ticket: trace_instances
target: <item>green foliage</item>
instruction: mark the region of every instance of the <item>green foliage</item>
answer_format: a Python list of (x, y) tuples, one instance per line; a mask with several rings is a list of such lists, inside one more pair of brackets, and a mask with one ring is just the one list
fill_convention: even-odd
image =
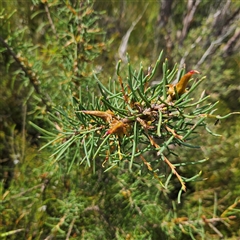
[[(238, 1), (200, 1), (190, 21), (188, 17), (193, 5), (199, 1), (185, 1), (180, 5), (178, 1), (138, 2), (125, 0), (121, 1), (14, 1), (0, 1), (0, 65), (1, 83), (0, 126), (1, 202), (0, 235), (2, 239), (220, 239), (236, 239), (239, 235), (239, 191), (237, 187), (239, 180), (239, 117), (235, 116), (226, 119), (230, 110), (239, 112), (239, 64), (238, 37)], [(198, 69), (207, 78), (191, 79), (188, 93), (169, 100), (167, 85), (184, 74), (185, 68)], [(172, 2), (170, 14), (161, 11), (164, 3)], [(166, 61), (158, 59), (155, 65), (160, 49), (164, 49), (162, 58), (168, 57)], [(114, 69), (120, 56), (123, 61), (117, 63), (117, 75)], [(105, 30), (109, 41), (105, 42)], [(130, 29), (129, 40), (125, 38)], [(131, 57), (130, 63), (126, 50)], [(219, 100), (220, 104), (211, 103)]]
[[(20, 79), (23, 88), (31, 87), (27, 95), (35, 105), (42, 101), (46, 108), (58, 101), (65, 105), (69, 88), (78, 92), (79, 87), (91, 87), (91, 83), (89, 80), (92, 70), (91, 62), (98, 56), (105, 47), (105, 43), (102, 42), (104, 33), (97, 25), (100, 14), (93, 11), (91, 3), (76, 3), (73, 7), (69, 4), (60, 1), (55, 3), (36, 4), (32, 6), (34, 10), (31, 16), (32, 20), (31, 25), (27, 27), (17, 29), (13, 32), (9, 32), (9, 36), (5, 41), (2, 52), (6, 51), (6, 47), (9, 47), (8, 51), (20, 67), (13, 74), (13, 79)], [(25, 41), (32, 34), (36, 35), (31, 41)], [(3, 19), (10, 17), (7, 15), (3, 15)], [(11, 86), (16, 86), (14, 80)], [(44, 20), (39, 26), (39, 21)], [(11, 47), (13, 52), (9, 52)], [(31, 90), (33, 86), (35, 91)]]
[[(133, 70), (130, 63), (128, 65), (128, 74), (125, 87), (121, 76), (120, 61), (117, 67), (117, 72), (119, 83), (119, 87), (116, 83), (116, 80), (110, 80), (110, 89), (106, 88), (96, 76), (95, 77), (101, 92), (101, 97), (94, 97), (90, 96), (86, 104), (81, 98), (81, 93), (79, 99), (73, 98), (73, 104), (67, 109), (58, 109), (55, 115), (51, 114), (50, 119), (55, 130), (53, 131), (48, 131), (38, 128), (49, 142), (45, 146), (51, 146), (52, 158), (52, 162), (60, 162), (69, 173), (75, 164), (83, 164), (88, 167), (92, 167), (94, 174), (100, 165), (99, 162), (102, 162), (102, 166), (107, 166), (106, 171), (115, 167), (119, 166), (124, 169), (126, 168), (141, 175), (145, 173), (147, 169), (152, 172), (154, 177), (156, 177), (167, 191), (169, 182), (174, 174), (176, 175), (181, 184), (178, 201), (180, 202), (180, 196), (182, 191), (186, 191), (185, 182), (193, 181), (199, 174), (194, 177), (187, 178), (179, 175), (175, 168), (179, 163), (171, 164), (167, 157), (175, 154), (175, 147), (181, 147), (200, 148), (191, 144), (191, 139), (198, 136), (199, 128), (206, 127), (206, 118), (224, 119), (224, 117), (213, 115), (216, 104), (206, 104), (205, 102), (209, 97), (202, 94), (196, 102), (190, 95), (205, 78), (204, 77), (199, 80), (194, 82), (188, 92), (178, 97), (175, 101), (170, 100), (167, 91), (167, 87), (176, 76), (177, 66), (170, 71), (167, 66), (167, 61), (163, 63), (163, 78), (158, 85), (151, 85), (150, 82), (153, 78), (159, 66), (162, 54), (162, 52), (153, 69), (148, 71), (145, 75), (142, 65), (138, 72)], [(194, 161), (186, 162), (181, 162), (181, 165), (196, 164), (205, 160), (198, 161), (196, 158)], [(170, 172), (165, 170), (163, 163), (167, 164), (170, 168)]]

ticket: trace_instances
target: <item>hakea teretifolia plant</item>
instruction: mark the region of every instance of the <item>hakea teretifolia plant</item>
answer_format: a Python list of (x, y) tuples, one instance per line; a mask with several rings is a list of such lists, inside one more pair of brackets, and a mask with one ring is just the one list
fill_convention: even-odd
[[(174, 151), (176, 147), (186, 147), (195, 148), (199, 147), (192, 144), (191, 140), (198, 136), (198, 127), (205, 127), (208, 132), (212, 133), (206, 125), (206, 118), (224, 119), (228, 116), (213, 115), (217, 103), (206, 103), (209, 97), (203, 92), (197, 100), (191, 97), (192, 92), (204, 81), (205, 77), (198, 78), (200, 73), (196, 70), (191, 70), (185, 73), (185, 69), (178, 70), (176, 64), (173, 69), (169, 71), (167, 59), (162, 66), (162, 77), (157, 84), (151, 84), (160, 64), (162, 53), (161, 53), (154, 67), (144, 72), (141, 65), (138, 72), (133, 70), (129, 62), (128, 67), (128, 76), (123, 79), (120, 68), (121, 60), (117, 66), (117, 81), (111, 80), (108, 88), (94, 75), (101, 94), (100, 98), (89, 95), (89, 101), (82, 101), (81, 94), (77, 100), (74, 96), (75, 107), (74, 112), (75, 117), (71, 117), (66, 111), (58, 109), (58, 113), (64, 118), (54, 118), (57, 134), (46, 146), (58, 144), (52, 157), (57, 161), (63, 160), (70, 162), (71, 167), (75, 160), (80, 164), (86, 163), (88, 167), (92, 166), (95, 172), (96, 160), (107, 170), (117, 166), (124, 168), (128, 165), (129, 171), (136, 171), (140, 173), (145, 166), (161, 184), (164, 188), (168, 188), (168, 183), (174, 174), (181, 183), (180, 193), (186, 190), (185, 182), (192, 180), (199, 176), (199, 172), (190, 179), (185, 178), (176, 171), (176, 165), (170, 161), (171, 156), (177, 155)], [(162, 162), (171, 168), (168, 175), (162, 166)], [(191, 164), (201, 163), (207, 159), (197, 160), (193, 159)]]
[[(102, 96), (102, 102), (106, 109), (105, 111), (95, 110), (80, 110), (81, 113), (102, 119), (105, 124), (101, 126), (102, 138), (112, 137), (119, 140), (114, 142), (118, 145), (113, 149), (118, 149), (118, 156), (120, 160), (125, 159), (121, 153), (121, 139), (125, 137), (130, 139), (129, 136), (136, 136), (131, 139), (132, 143), (132, 154), (128, 156), (130, 159), (130, 169), (132, 166), (132, 161), (139, 156), (139, 157), (151, 172), (157, 177), (156, 171), (149, 161), (145, 158), (143, 153), (153, 148), (157, 151), (157, 156), (161, 158), (170, 167), (172, 172), (177, 176), (182, 186), (182, 190), (187, 190), (183, 180), (174, 167), (163, 152), (168, 149), (171, 144), (186, 145), (187, 138), (196, 127), (201, 124), (203, 120), (207, 115), (201, 115), (201, 120), (194, 124), (188, 123), (189, 119), (195, 120), (198, 115), (187, 116), (184, 113), (184, 108), (194, 106), (207, 99), (202, 96), (196, 104), (188, 105), (194, 99), (189, 99), (189, 95), (186, 90), (188, 81), (192, 78), (193, 74), (199, 74), (197, 70), (192, 70), (182, 76), (177, 84), (170, 84), (178, 72), (176, 67), (170, 72), (167, 68), (167, 60), (163, 65), (163, 78), (158, 85), (151, 85), (151, 81), (160, 62), (160, 57), (153, 70), (149, 68), (145, 77), (141, 67), (140, 72), (137, 76), (132, 71), (130, 64), (128, 82), (124, 85), (122, 77), (120, 75), (120, 61), (118, 67), (118, 82), (120, 87), (120, 91), (116, 93), (111, 93), (97, 78), (97, 80)], [(122, 108), (118, 107), (111, 102), (114, 94), (122, 104)], [(102, 164), (104, 166), (109, 159), (109, 155), (114, 154), (110, 151), (108, 151), (105, 159)], [(96, 124), (100, 123), (93, 120), (89, 126), (89, 130)], [(193, 86), (194, 90), (203, 79), (197, 80)], [(145, 149), (143, 142), (139, 136), (144, 135)], [(158, 143), (158, 139), (161, 139), (162, 144)], [(212, 106), (209, 106), (209, 112)], [(109, 143), (112, 145), (113, 141)]]

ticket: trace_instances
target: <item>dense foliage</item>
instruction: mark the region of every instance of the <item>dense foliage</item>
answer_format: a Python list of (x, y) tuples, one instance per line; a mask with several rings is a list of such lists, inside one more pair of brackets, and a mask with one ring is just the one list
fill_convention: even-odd
[[(240, 234), (238, 225), (239, 219), (240, 192), (238, 187), (240, 150), (240, 121), (238, 115), (228, 114), (232, 111), (239, 111), (240, 96), (239, 81), (239, 52), (240, 40), (239, 21), (240, 5), (238, 1), (186, 1), (164, 0), (159, 2), (131, 1), (31, 1), (1, 1), (0, 20), (0, 62), (1, 84), (0, 127), (1, 201), (0, 236), (4, 239), (222, 239), (236, 239)], [(174, 86), (169, 99), (171, 85), (192, 68), (202, 72), (189, 80), (188, 92), (179, 94)]]

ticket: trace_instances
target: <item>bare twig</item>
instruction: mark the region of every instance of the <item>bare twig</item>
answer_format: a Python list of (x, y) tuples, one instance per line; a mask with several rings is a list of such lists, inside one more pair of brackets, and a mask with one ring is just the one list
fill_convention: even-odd
[(168, 22), (168, 20), (171, 15), (172, 6), (173, 0), (161, 0), (161, 5), (159, 17), (158, 16), (159, 20), (158, 19), (159, 23), (158, 26), (159, 28), (163, 27), (167, 27), (166, 26)]
[(174, 222), (180, 225), (190, 225), (195, 224), (206, 225), (210, 227), (220, 238), (221, 240), (224, 237), (222, 233), (219, 231), (215, 225), (219, 222), (224, 223), (229, 220), (232, 219), (236, 218), (236, 216), (230, 216), (226, 218), (219, 217), (209, 218), (210, 219), (206, 218), (207, 217), (203, 215), (201, 218), (202, 219), (194, 220), (188, 220), (188, 219), (184, 217), (178, 218), (176, 218)]
[(87, 212), (88, 211), (95, 211), (100, 212), (100, 210), (99, 206), (95, 205), (95, 206), (86, 207), (83, 211), (83, 213)]
[(186, 36), (190, 25), (192, 21), (197, 8), (201, 1), (202, 0), (191, 1), (193, 0), (188, 0), (188, 11), (183, 21), (183, 27), (180, 38), (180, 45), (182, 45), (184, 40)]
[[(196, 38), (195, 42), (191, 44), (190, 48), (187, 49), (189, 50), (186, 50), (180, 61), (179, 65), (179, 69), (176, 80), (177, 82), (177, 79), (179, 79), (182, 67), (183, 68), (185, 68), (185, 61), (188, 56), (192, 51), (199, 43), (202, 39), (202, 37), (200, 36), (197, 38)], [(176, 82), (172, 82), (175, 83), (176, 83)]]
[(240, 38), (240, 29), (236, 29), (235, 34), (230, 38), (226, 44), (223, 49), (223, 55), (226, 56), (230, 54), (235, 44), (237, 44), (237, 42)]
[(44, 3), (45, 10), (47, 14), (48, 19), (51, 26), (52, 30), (55, 35), (55, 36), (58, 40), (58, 35), (54, 24), (52, 20), (48, 6), (48, 4), (46, 0)]
[[(221, 33), (223, 29), (225, 23), (224, 19), (225, 20), (227, 12), (229, 8), (231, 1), (227, 0), (229, 1), (226, 1), (224, 6), (217, 10), (215, 14), (214, 15), (214, 21), (212, 27), (212, 28), (216, 35), (221, 35)], [(221, 2), (224, 3), (224, 2), (225, 1)]]
[(236, 216), (222, 217), (206, 218), (206, 216), (202, 216), (200, 219), (194, 220), (187, 220), (189, 219), (184, 217), (182, 218), (176, 218), (174, 222), (176, 223), (187, 224), (185, 225), (190, 224), (202, 224), (206, 223), (207, 220), (208, 223), (215, 224), (219, 222), (227, 221), (231, 220), (236, 219)]
[(2, 163), (6, 162), (10, 160), (9, 158), (3, 158), (5, 159), (0, 159), (0, 163)]
[(69, 226), (68, 232), (66, 238), (66, 240), (69, 240), (70, 234), (71, 236), (72, 229), (76, 220), (76, 217), (74, 217), (71, 222)]
[(145, 12), (147, 8), (148, 4), (147, 4), (144, 9), (141, 15), (133, 22), (131, 26), (123, 37), (120, 45), (118, 51), (119, 57), (123, 60), (121, 61), (125, 62), (127, 61), (126, 54), (127, 47), (130, 36), (133, 30), (142, 17)]
[(231, 26), (225, 34), (220, 36), (216, 40), (212, 42), (208, 48), (202, 56), (201, 58), (196, 65), (195, 68), (198, 68), (204, 61), (205, 63), (206, 58), (213, 53), (216, 49), (222, 42), (225, 38), (229, 36), (235, 29), (235, 26)]
[[(223, 234), (209, 221), (211, 220), (209, 220), (204, 216), (202, 216), (203, 222), (207, 225), (221, 238), (223, 238)], [(222, 221), (221, 218), (220, 221)]]

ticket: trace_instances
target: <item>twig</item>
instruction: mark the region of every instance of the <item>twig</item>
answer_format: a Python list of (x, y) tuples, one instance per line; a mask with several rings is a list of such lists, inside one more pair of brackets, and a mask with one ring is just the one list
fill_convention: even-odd
[[(158, 22), (159, 22), (158, 25), (159, 28), (163, 27), (167, 27), (166, 26), (168, 22), (169, 17), (171, 16), (172, 6), (173, 0), (161, 0), (161, 3), (160, 14)], [(160, 37), (156, 38), (159, 39), (159, 38)]]
[(22, 149), (21, 158), (23, 161), (25, 153), (26, 138), (25, 134), (26, 136), (26, 120), (27, 108), (27, 104), (24, 103), (23, 107), (22, 105), (22, 113), (23, 117), (21, 118), (23, 118), (22, 123)]
[(234, 210), (232, 209), (236, 208), (237, 205), (240, 204), (240, 199), (234, 203), (227, 208), (221, 215), (221, 217), (222, 217), (226, 216), (228, 212)]
[(51, 17), (49, 10), (47, 1), (45, 1), (44, 4), (45, 10), (47, 14), (48, 19), (51, 26), (52, 30), (55, 35), (55, 36), (58, 40), (58, 35), (54, 24)]
[(180, 77), (181, 69), (184, 68), (185, 68), (185, 61), (188, 56), (191, 52), (199, 43), (202, 39), (202, 37), (200, 36), (197, 38), (196, 38), (195, 42), (191, 44), (190, 48), (188, 49), (190, 50), (186, 50), (180, 61), (179, 65), (179, 69), (177, 74), (177, 78), (172, 82), (173, 84), (177, 83), (177, 81)]
[(60, 218), (59, 222), (52, 228), (51, 233), (51, 234), (47, 236), (44, 240), (49, 240), (53, 238), (53, 236), (54, 238), (56, 233), (60, 228), (60, 227), (64, 222), (66, 217), (66, 213), (64, 216)]
[(99, 206), (95, 205), (95, 206), (86, 207), (83, 211), (83, 213), (87, 212), (88, 211), (93, 211), (100, 212), (100, 210)]
[(29, 192), (30, 192), (35, 189), (40, 188), (44, 185), (46, 184), (44, 183), (40, 183), (42, 184), (39, 184), (33, 187), (26, 190), (15, 195), (14, 195), (8, 199), (2, 201), (1, 203), (4, 203), (16, 198), (18, 198)]
[(175, 174), (181, 184), (182, 188), (182, 190), (186, 191), (186, 186), (183, 180), (176, 170), (175, 171), (175, 166), (171, 164), (171, 162), (163, 155), (164, 160), (168, 165), (172, 171), (173, 174)]
[(72, 229), (76, 220), (76, 217), (74, 217), (69, 226), (68, 232), (66, 238), (66, 240), (69, 240), (70, 235), (72, 231)]
[(216, 223), (230, 220), (235, 219), (236, 219), (236, 216), (222, 217), (216, 217), (207, 219), (205, 216), (200, 217), (203, 219), (191, 220), (187, 220), (189, 219), (184, 217), (180, 218), (177, 218), (173, 221), (176, 223), (187, 224), (185, 225), (190, 224), (204, 224), (205, 222), (206, 221), (212, 224), (216, 224)]
[(226, 223), (223, 221), (225, 221), (236, 218), (236, 216), (230, 216), (226, 218), (218, 217), (216, 217), (208, 219), (203, 215), (200, 220), (188, 220), (188, 219), (184, 217), (180, 218), (176, 218), (174, 221), (176, 224), (183, 225), (197, 224), (204, 225), (204, 224), (210, 227), (220, 238), (221, 240), (224, 237), (222, 233), (213, 225), (219, 222), (224, 223)]
[(213, 32), (217, 35), (221, 35), (223, 33), (224, 29), (224, 25), (228, 27), (230, 27), (226, 25), (228, 24), (228, 23), (231, 19), (234, 14), (232, 15), (231, 13), (231, 18), (229, 20), (225, 21), (226, 16), (230, 6), (231, 2), (232, 1), (226, 1), (224, 6), (223, 7), (224, 2), (223, 0), (221, 5), (220, 3), (220, 9), (217, 10), (213, 16), (214, 16), (214, 21), (212, 25), (212, 28)]
[(3, 233), (0, 234), (0, 237), (6, 237), (10, 235), (12, 235), (25, 230), (25, 229), (22, 228), (22, 229), (13, 230)]
[(128, 42), (131, 34), (133, 30), (142, 17), (147, 8), (148, 4), (147, 4), (144, 9), (141, 15), (133, 22), (131, 26), (123, 37), (120, 45), (118, 51), (119, 56), (122, 60), (124, 62), (128, 61), (127, 60), (125, 55), (127, 48)]
[[(47, 101), (41, 92), (38, 85), (39, 83), (36, 76), (36, 72), (35, 74), (30, 68), (25, 66), (22, 62), (20, 58), (17, 55), (5, 41), (0, 35), (0, 41), (10, 54), (14, 59), (20, 66), (23, 71), (24, 71), (25, 75), (29, 78), (30, 82), (32, 85), (36, 93), (39, 95), (42, 102), (46, 107), (48, 111), (51, 107), (49, 101)], [(48, 100), (50, 100), (49, 98)]]
[(6, 162), (10, 160), (9, 158), (3, 158), (5, 159), (0, 159), (0, 163), (2, 163)]
[(204, 61), (205, 63), (206, 58), (214, 52), (216, 46), (219, 46), (226, 37), (228, 36), (234, 31), (235, 27), (233, 26), (229, 28), (227, 32), (223, 35), (219, 36), (219, 38), (212, 42), (208, 48), (202, 56), (201, 58), (196, 65), (195, 68), (198, 68)]
[[(207, 219), (206, 218), (205, 216), (202, 216), (203, 222), (207, 225), (221, 238), (223, 238), (224, 237), (222, 233)], [(222, 221), (221, 219), (220, 221)]]
[(230, 38), (226, 44), (223, 49), (223, 54), (224, 56), (229, 55), (229, 54), (233, 48), (234, 46), (234, 44), (236, 44), (238, 39), (240, 38), (240, 31), (238, 28), (235, 32), (235, 34)]
[(181, 34), (180, 41), (180, 45), (182, 45), (185, 38), (187, 34), (187, 32), (189, 28), (190, 24), (192, 21), (198, 5), (200, 4), (201, 0), (194, 1), (190, 0), (188, 0), (188, 10), (187, 14), (184, 19), (183, 22), (183, 28)]
[[(96, 205), (94, 206), (90, 206), (85, 208), (82, 213), (85, 213), (89, 211), (94, 211), (99, 213), (102, 220), (103, 220), (104, 224), (108, 225), (109, 226), (109, 230), (110, 228), (113, 232), (114, 229), (110, 222), (111, 221), (107, 221), (109, 220), (104, 216), (104, 212), (100, 210), (102, 209), (98, 208), (100, 207)], [(115, 177), (114, 175), (113, 177)]]

